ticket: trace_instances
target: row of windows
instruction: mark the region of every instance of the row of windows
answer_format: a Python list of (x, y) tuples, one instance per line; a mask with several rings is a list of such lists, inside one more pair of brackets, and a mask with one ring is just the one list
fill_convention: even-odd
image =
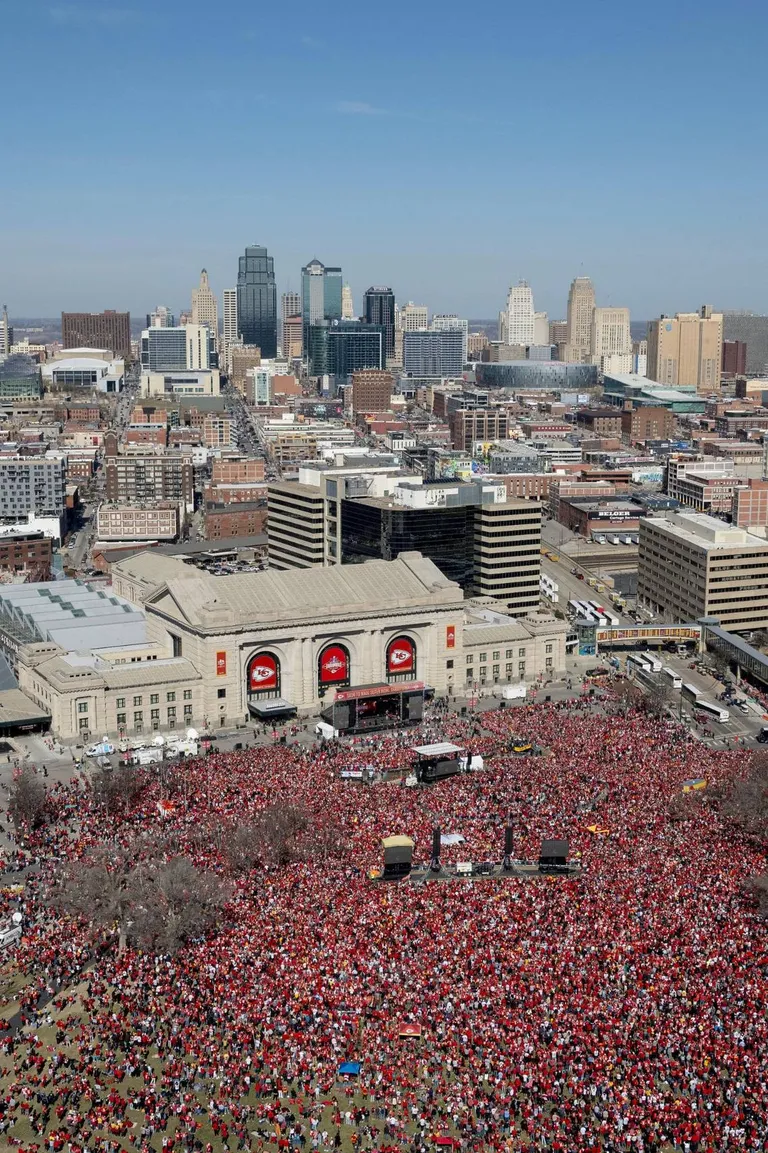
[[(143, 695), (137, 695), (133, 696), (133, 707), (142, 706), (143, 702)], [(125, 708), (127, 698), (121, 697), (116, 699), (116, 709)], [(149, 704), (158, 704), (160, 694), (154, 693), (149, 695)], [(172, 702), (176, 700), (176, 691), (170, 691), (166, 693), (166, 702)], [(192, 689), (183, 690), (183, 700), (192, 700)]]

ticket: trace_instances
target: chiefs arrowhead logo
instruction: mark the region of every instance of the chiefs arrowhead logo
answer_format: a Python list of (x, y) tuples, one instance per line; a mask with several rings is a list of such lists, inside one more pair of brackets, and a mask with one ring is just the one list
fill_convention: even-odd
[(253, 682), (262, 682), (275, 676), (275, 670), (269, 666), (263, 665), (254, 665), (251, 669), (251, 678)]
[(398, 666), (409, 663), (412, 655), (410, 650), (403, 648), (398, 648), (390, 650), (390, 662), (392, 666)]

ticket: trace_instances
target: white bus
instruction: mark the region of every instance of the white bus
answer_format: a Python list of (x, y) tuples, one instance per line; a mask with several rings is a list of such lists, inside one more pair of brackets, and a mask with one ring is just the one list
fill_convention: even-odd
[(654, 668), (653, 663), (645, 652), (636, 652), (631, 655), (631, 659), (638, 665), (649, 672), (653, 672)]
[(728, 710), (717, 704), (709, 702), (703, 699), (698, 699), (695, 703), (694, 707), (696, 711), (701, 711), (720, 723), (727, 723), (730, 719), (730, 714)]
[(662, 675), (665, 682), (669, 684), (672, 689), (677, 690), (682, 689), (682, 679), (680, 675), (672, 669), (668, 667), (662, 667)]
[(661, 672), (662, 668), (662, 662), (655, 654), (649, 653), (645, 653), (644, 656), (650, 664), (652, 671), (656, 673)]
[(627, 675), (631, 677), (640, 674), (647, 678), (651, 672), (647, 664), (641, 659), (639, 654), (629, 654), (626, 660), (626, 667)]
[(695, 686), (685, 682), (681, 687), (685, 694), (693, 698), (694, 702), (695, 702), (702, 697), (702, 692)]

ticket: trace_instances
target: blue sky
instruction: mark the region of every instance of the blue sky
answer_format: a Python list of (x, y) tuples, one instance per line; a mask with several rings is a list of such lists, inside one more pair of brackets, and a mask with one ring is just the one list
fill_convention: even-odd
[(759, 0), (670, 0), (629, 7), (607, 0), (529, 2), (414, 0), (410, 5), (211, 2), (196, 0), (0, 0), (4, 39), (5, 141), (0, 167), (0, 295), (14, 315), (53, 315), (63, 309), (127, 308), (139, 315), (160, 302), (183, 308), (204, 264), (217, 294), (235, 283), (238, 255), (247, 243), (265, 243), (275, 258), (279, 291), (298, 286), (300, 266), (314, 256), (342, 267), (358, 301), (369, 283), (391, 283), (397, 297), (473, 317), (495, 316), (509, 284), (523, 277), (532, 284), (537, 308), (562, 316), (571, 277), (591, 274), (601, 303), (629, 306), (635, 319), (700, 305), (768, 311), (766, 95), (764, 71), (768, 10)]

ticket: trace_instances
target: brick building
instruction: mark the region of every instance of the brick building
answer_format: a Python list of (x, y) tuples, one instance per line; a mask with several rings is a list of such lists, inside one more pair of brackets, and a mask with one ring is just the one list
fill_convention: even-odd
[(750, 479), (742, 482), (744, 486), (734, 490), (731, 513), (732, 524), (742, 528), (768, 527), (768, 481), (762, 480)]
[(175, 454), (168, 452), (157, 455), (122, 455), (106, 458), (105, 463), (105, 494), (107, 501), (126, 503), (149, 503), (153, 501), (183, 502), (188, 509), (194, 507), (194, 473), (191, 457), (183, 453)]
[(176, 539), (180, 530), (179, 506), (168, 502), (142, 506), (101, 504), (98, 514), (98, 536), (101, 541), (118, 540), (131, 540), (142, 541), (157, 540), (172, 541)]
[(99, 314), (85, 313), (62, 313), (61, 320), (63, 348), (67, 349), (88, 348), (110, 350), (117, 356), (129, 357), (131, 353), (130, 314), (107, 310)]
[(735, 376), (745, 376), (747, 372), (747, 343), (737, 340), (723, 340), (722, 349), (722, 378), (731, 378)]
[(231, 366), (230, 379), (235, 388), (245, 396), (247, 377), (247, 369), (257, 367), (261, 364), (261, 349), (256, 346), (245, 346), (231, 349)]
[(655, 406), (639, 407), (622, 411), (620, 419), (622, 436), (633, 444), (644, 443), (650, 440), (667, 440), (674, 437), (676, 423), (674, 414), (666, 408)]
[(232, 433), (233, 427), (231, 419), (225, 416), (210, 414), (203, 420), (203, 443), (210, 448), (229, 447), (232, 443)]
[(230, 505), (215, 503), (206, 505), (204, 516), (204, 524), (205, 538), (209, 540), (260, 535), (266, 531), (267, 515), (267, 504), (263, 501), (258, 503), (244, 503), (236, 507)]
[(391, 399), (394, 388), (394, 379), (390, 372), (373, 369), (365, 369), (351, 374), (351, 406), (353, 413), (385, 413), (391, 408)]
[(217, 459), (212, 463), (212, 483), (237, 484), (247, 482), (263, 482), (265, 478), (265, 463), (263, 458), (234, 458), (230, 459)]
[(0, 572), (18, 575), (26, 573), (36, 582), (50, 580), (53, 549), (53, 541), (41, 531), (33, 530), (17, 530), (0, 535)]
[(476, 409), (457, 409), (449, 413), (448, 420), (453, 448), (464, 451), (471, 452), (475, 442), (489, 443), (508, 439), (511, 421), (507, 411), (501, 408), (478, 408)]
[(620, 436), (622, 431), (622, 417), (616, 408), (605, 408), (583, 409), (576, 412), (576, 428), (595, 436)]

